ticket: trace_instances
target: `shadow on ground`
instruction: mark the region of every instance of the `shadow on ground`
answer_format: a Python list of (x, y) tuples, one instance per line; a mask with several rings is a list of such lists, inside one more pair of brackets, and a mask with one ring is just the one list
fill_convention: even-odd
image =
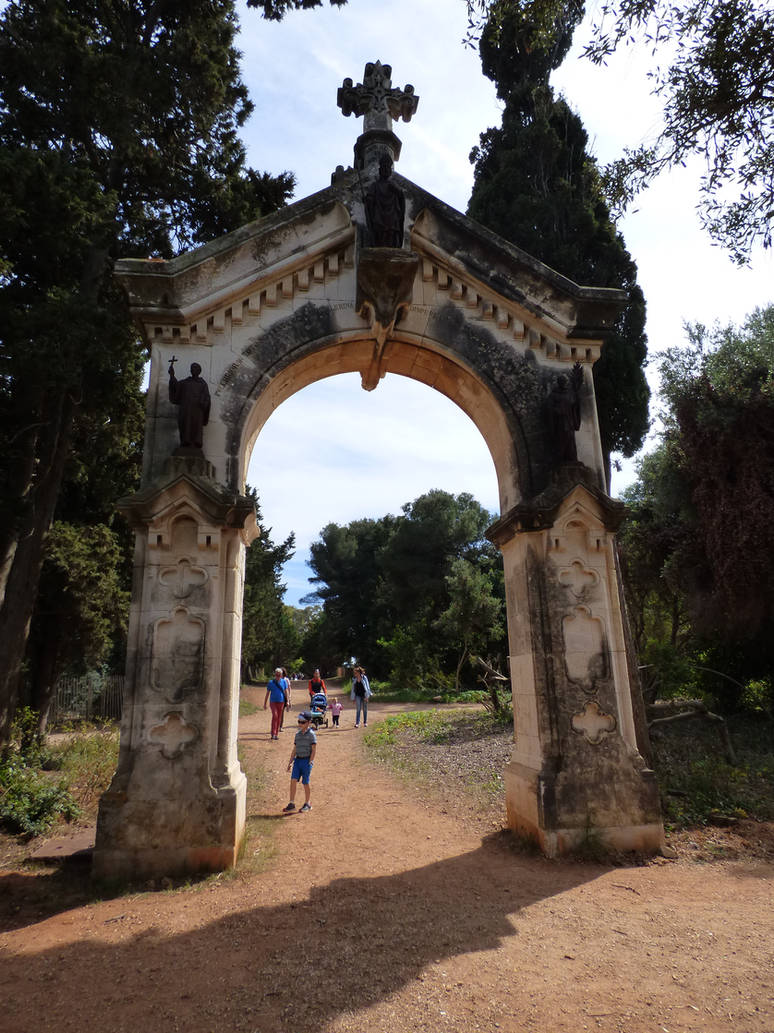
[[(466, 953), (493, 949), (517, 931), (520, 909), (596, 877), (602, 869), (520, 858), (487, 842), (475, 851), (393, 876), (338, 879), (323, 887), (312, 886), (306, 901), (251, 908), (247, 883), (243, 910), (223, 917), (197, 930), (170, 934), (167, 910), (179, 895), (159, 897), (156, 926), (131, 934), (119, 944), (100, 942), (101, 926), (95, 924), (91, 939), (22, 956), (6, 957), (0, 977), (4, 1033), (44, 1033), (49, 1030), (110, 1028), (111, 1033), (168, 1028), (189, 1033), (213, 1030), (245, 1031), (317, 1028), (346, 1008), (374, 1005), (419, 977), (428, 965)], [(308, 858), (311, 885), (314, 879), (314, 848), (310, 842)], [(132, 904), (127, 901), (127, 914), (106, 920), (113, 923), (132, 919)], [(30, 1004), (42, 995), (46, 1006), (31, 1010)], [(196, 909), (197, 896), (192, 893), (188, 907)]]

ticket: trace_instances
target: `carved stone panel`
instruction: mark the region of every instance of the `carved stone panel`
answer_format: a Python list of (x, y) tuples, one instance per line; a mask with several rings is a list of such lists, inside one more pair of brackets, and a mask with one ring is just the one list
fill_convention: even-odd
[(583, 711), (572, 716), (572, 726), (575, 731), (584, 735), (585, 739), (592, 745), (599, 745), (607, 734), (615, 730), (617, 722), (614, 716), (603, 712), (599, 704), (595, 701), (588, 701), (585, 705)]
[(202, 689), (205, 639), (205, 624), (201, 619), (191, 616), (184, 607), (178, 607), (170, 618), (163, 618), (156, 623), (153, 636), (151, 667), (151, 683), (153, 688), (162, 693), (169, 702), (179, 702)]
[(208, 578), (207, 572), (202, 568), (194, 565), (188, 560), (184, 558), (179, 560), (176, 566), (163, 568), (159, 576), (160, 583), (171, 591), (172, 595), (177, 599), (185, 599), (197, 588), (205, 584)]
[(578, 560), (574, 560), (570, 566), (561, 570), (559, 574), (560, 583), (568, 588), (576, 599), (580, 600), (599, 584), (599, 576)]
[(170, 712), (165, 715), (161, 723), (150, 728), (148, 735), (149, 742), (154, 745), (160, 745), (162, 754), (169, 759), (173, 759), (181, 754), (182, 750), (190, 743), (198, 738), (198, 730), (195, 726), (188, 723), (180, 712)]
[(598, 680), (608, 675), (604, 632), (601, 620), (592, 616), (588, 608), (584, 606), (577, 606), (571, 615), (565, 617), (562, 624), (565, 654), (565, 661), (568, 678), (587, 692), (594, 692)]

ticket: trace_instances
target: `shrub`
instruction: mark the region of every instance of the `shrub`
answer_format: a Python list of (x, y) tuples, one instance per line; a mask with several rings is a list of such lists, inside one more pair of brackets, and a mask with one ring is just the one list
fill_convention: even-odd
[(61, 780), (55, 781), (41, 772), (27, 766), (21, 756), (8, 755), (0, 764), (0, 821), (9, 831), (30, 836), (40, 835), (48, 829), (60, 815), (69, 821), (78, 816), (79, 810), (65, 783)]

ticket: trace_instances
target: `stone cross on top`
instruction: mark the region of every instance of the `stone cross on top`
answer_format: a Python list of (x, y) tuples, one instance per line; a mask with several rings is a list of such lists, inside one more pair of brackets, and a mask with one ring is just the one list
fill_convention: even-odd
[(392, 119), (409, 121), (417, 109), (419, 98), (414, 92), (414, 86), (407, 84), (403, 90), (391, 85), (391, 66), (377, 61), (366, 64), (362, 83), (355, 86), (350, 78), (345, 79), (337, 94), (337, 103), (344, 115), (364, 116), (363, 132), (355, 145), (356, 167), (363, 168), (367, 165), (378, 164), (379, 154), (387, 149), (394, 162), (398, 159), (402, 143), (392, 131)]

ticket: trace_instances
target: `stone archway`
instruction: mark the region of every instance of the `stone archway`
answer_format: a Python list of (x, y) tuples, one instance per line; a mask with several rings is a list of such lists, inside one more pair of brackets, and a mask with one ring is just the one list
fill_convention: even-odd
[[(142, 489), (121, 504), (136, 532), (135, 574), (128, 646), (127, 687), (118, 770), (101, 804), (93, 868), (99, 875), (144, 875), (220, 868), (234, 863), (244, 827), (245, 782), (235, 754), (244, 551), (256, 533), (253, 505), (243, 496), (247, 462), (260, 428), (277, 405), (304, 386), (326, 376), (357, 370), (369, 391), (387, 371), (419, 380), (442, 392), (463, 409), (480, 429), (495, 462), (502, 515), (489, 532), (504, 554), (515, 731), (513, 755), (505, 771), (508, 824), (536, 838), (549, 855), (568, 850), (593, 826), (615, 847), (657, 850), (663, 837), (655, 779), (645, 762), (647, 739), (627, 643), (615, 552), (615, 534), (623, 509), (606, 495), (591, 372), (607, 330), (626, 297), (619, 291), (580, 287), (459, 214), (409, 181), (393, 175), (389, 183), (401, 194), (400, 233), (390, 247), (371, 247), (363, 193), (380, 179), (379, 160), (386, 146), (397, 157), (391, 125), (368, 126), (356, 145), (358, 169), (335, 173), (331, 188), (171, 262), (123, 261), (116, 270), (150, 346), (151, 358)], [(165, 373), (173, 355), (186, 367), (197, 362), (211, 391), (211, 412), (201, 449), (178, 447), (176, 410), (169, 400)], [(573, 424), (554, 419), (560, 408)]]

